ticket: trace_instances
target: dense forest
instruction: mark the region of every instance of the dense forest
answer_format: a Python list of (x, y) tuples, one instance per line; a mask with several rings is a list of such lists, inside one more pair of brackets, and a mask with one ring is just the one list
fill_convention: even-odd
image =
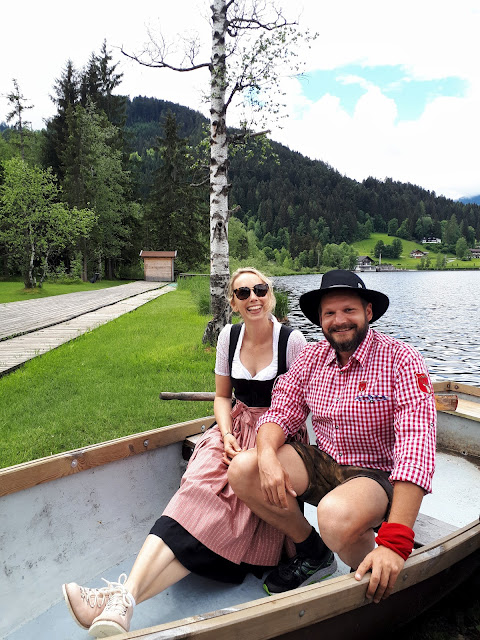
[[(57, 79), (52, 93), (57, 112), (41, 131), (32, 131), (26, 119), (29, 107), (16, 82), (8, 97), (11, 107), (7, 122), (0, 125), (0, 276), (22, 275), (30, 287), (50, 277), (89, 277), (96, 271), (107, 277), (141, 277), (140, 250), (178, 250), (177, 270), (207, 269), (208, 259), (208, 122), (201, 114), (174, 103), (140, 96), (131, 100), (121, 95), (121, 79), (104, 42), (99, 54), (94, 54), (80, 72), (68, 61)], [(417, 240), (431, 236), (441, 239), (436, 250), (456, 252), (459, 257), (480, 239), (480, 206), (474, 202), (455, 202), (412, 184), (370, 178), (358, 183), (321, 161), (313, 161), (277, 143), (253, 136), (248, 143), (237, 147), (233, 130), (229, 173), (231, 217), (229, 226), (230, 254), (241, 261), (251, 256), (261, 263), (273, 262), (289, 269), (314, 269), (323, 266), (354, 266), (356, 256), (349, 246), (352, 242), (369, 237), (372, 232), (383, 232), (400, 239)]]

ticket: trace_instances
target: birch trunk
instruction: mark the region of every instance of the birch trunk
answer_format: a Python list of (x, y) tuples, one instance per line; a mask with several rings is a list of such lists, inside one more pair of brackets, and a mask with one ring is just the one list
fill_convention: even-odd
[(226, 88), (226, 56), (225, 41), (227, 24), (226, 17), (226, 0), (212, 0), (212, 55), (210, 71), (211, 75), (210, 116), (210, 293), (213, 318), (207, 325), (202, 342), (216, 343), (220, 330), (231, 320), (231, 310), (227, 298), (229, 275), (228, 222), (229, 213), (228, 202), (229, 187), (228, 182), (228, 149), (225, 96)]
[(88, 270), (87, 257), (86, 240), (84, 239), (82, 243), (83, 247), (82, 248), (82, 280), (83, 282), (87, 282), (88, 278)]
[(35, 245), (33, 238), (33, 234), (31, 224), (29, 224), (30, 251), (30, 255), (28, 267), (27, 277), (24, 283), (26, 288), (31, 289), (36, 286), (36, 281), (33, 273), (35, 257), (36, 256)]

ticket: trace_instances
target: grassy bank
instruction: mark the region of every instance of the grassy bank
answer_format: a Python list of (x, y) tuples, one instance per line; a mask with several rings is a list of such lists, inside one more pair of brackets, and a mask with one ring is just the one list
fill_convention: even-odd
[(0, 379), (0, 468), (114, 438), (211, 414), (213, 410), (212, 403), (162, 402), (158, 397), (160, 391), (214, 391), (214, 349), (203, 348), (201, 340), (208, 317), (198, 314), (189, 290), (172, 292), (81, 337), (27, 363), (20, 369)]
[[(417, 269), (420, 263), (420, 259), (410, 257), (410, 251), (418, 249), (425, 251), (430, 251), (428, 255), (431, 262), (431, 266), (435, 266), (437, 255), (434, 251), (430, 250), (428, 245), (401, 239), (403, 249), (401, 257), (397, 259), (386, 258), (381, 261), (385, 263), (388, 262), (401, 269)], [(352, 246), (358, 253), (358, 255), (369, 255), (372, 259), (377, 260), (374, 255), (374, 249), (379, 240), (383, 241), (385, 245), (391, 245), (395, 238), (382, 233), (374, 233), (367, 239), (353, 243)], [(446, 269), (471, 269), (480, 268), (480, 259), (474, 259), (467, 261), (458, 260), (454, 254), (446, 253), (447, 262)]]
[(46, 282), (41, 288), (29, 289), (25, 289), (23, 281), (19, 279), (14, 280), (0, 281), (0, 303), (3, 303), (40, 298), (82, 291), (88, 291), (107, 288), (130, 282), (131, 281), (121, 281), (117, 280), (113, 281), (105, 280), (100, 281), (93, 284), (89, 282), (73, 283), (64, 284), (51, 282)]

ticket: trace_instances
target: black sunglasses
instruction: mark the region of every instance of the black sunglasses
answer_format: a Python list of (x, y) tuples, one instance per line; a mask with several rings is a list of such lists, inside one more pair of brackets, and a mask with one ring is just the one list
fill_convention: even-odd
[(254, 285), (252, 289), (249, 287), (241, 287), (234, 289), (234, 293), (236, 297), (240, 300), (245, 300), (249, 298), (252, 290), (257, 297), (264, 297), (267, 293), (269, 289), (269, 284), (261, 284)]

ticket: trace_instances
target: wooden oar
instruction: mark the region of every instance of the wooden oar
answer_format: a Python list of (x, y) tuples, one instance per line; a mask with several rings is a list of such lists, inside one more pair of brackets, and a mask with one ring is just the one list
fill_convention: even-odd
[(453, 394), (435, 394), (435, 399), (436, 407), (437, 411), (455, 411), (457, 407), (458, 403), (458, 399), (457, 395)]
[[(213, 401), (215, 397), (215, 392), (160, 392), (160, 399), (165, 400), (201, 401)], [(435, 394), (436, 411), (455, 411), (458, 404), (458, 397), (453, 394)]]
[(215, 393), (213, 392), (160, 392), (160, 399), (165, 400), (172, 400), (195, 401), (213, 401), (215, 397)]

